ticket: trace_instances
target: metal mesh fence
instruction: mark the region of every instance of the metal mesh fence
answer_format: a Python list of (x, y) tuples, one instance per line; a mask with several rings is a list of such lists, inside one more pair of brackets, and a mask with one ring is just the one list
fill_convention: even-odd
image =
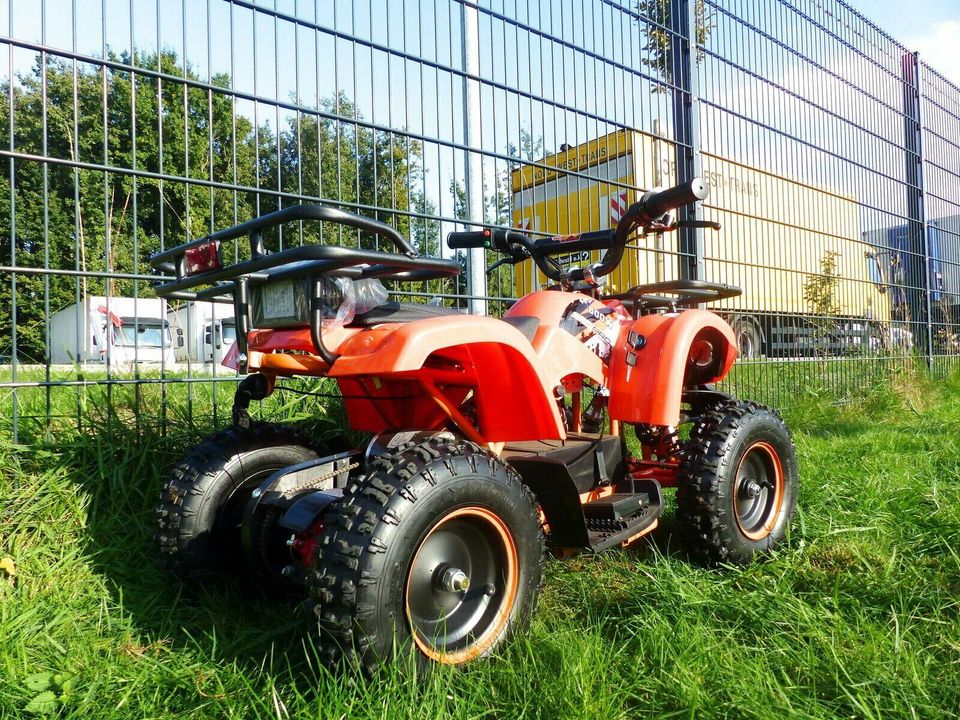
[[(152, 296), (151, 253), (293, 203), (326, 203), (391, 223), (425, 255), (450, 256), (441, 238), (466, 223), (519, 227), (542, 237), (610, 228), (642, 191), (704, 174), (713, 193), (691, 216), (719, 220), (720, 232), (690, 230), (635, 238), (620, 268), (607, 279), (611, 289), (687, 276), (741, 285), (744, 295), (716, 306), (737, 331), (744, 362), (731, 381), (745, 394), (772, 400), (806, 382), (853, 393), (893, 367), (921, 361), (944, 373), (958, 354), (960, 90), (838, 0), (502, 0), (477, 3), (447, 0), (11, 0), (0, 2), (0, 116), (5, 120), (0, 186), (0, 392), (10, 432), (80, 423), (86, 412), (129, 412), (131, 422), (153, 426), (222, 418), (237, 378), (218, 364), (236, 334), (232, 313), (204, 303), (167, 306)], [(456, 281), (392, 287), (399, 297), (501, 313), (513, 298), (545, 284), (529, 263), (484, 274), (484, 259), (473, 255)], [(298, 224), (267, 238), (270, 248), (307, 242), (372, 246), (374, 240), (338, 226)], [(583, 264), (591, 258), (573, 253), (565, 262)]]
[(960, 89), (923, 63), (916, 65), (919, 76), (917, 84), (919, 121), (921, 128), (922, 189), (924, 202), (922, 208), (929, 259), (928, 295), (930, 306), (931, 365), (941, 373), (954, 367), (960, 348), (960, 159)]

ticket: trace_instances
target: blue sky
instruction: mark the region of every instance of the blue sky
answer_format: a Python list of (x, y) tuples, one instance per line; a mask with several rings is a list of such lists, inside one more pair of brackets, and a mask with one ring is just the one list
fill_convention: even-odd
[[(245, 6), (213, 0), (0, 0), (0, 34), (71, 50), (96, 58), (107, 45), (115, 52), (129, 51), (131, 44), (147, 54), (164, 47), (184, 59), (201, 80), (217, 73), (230, 73), (236, 90), (262, 98), (260, 103), (239, 99), (236, 112), (274, 127), (285, 126), (292, 114), (275, 100), (313, 107), (339, 90), (355, 102), (363, 118), (387, 127), (423, 136), (423, 190), (435, 203), (439, 214), (450, 218), (454, 210), (450, 181), (463, 177), (465, 154), (456, 146), (465, 143), (460, 76), (430, 67), (429, 62), (458, 66), (461, 60), (459, 3), (445, 0), (255, 0), (261, 6), (317, 23), (323, 30), (318, 33)], [(544, 152), (552, 152), (563, 143), (579, 144), (624, 126), (651, 132), (653, 118), (670, 132), (672, 117), (665, 94), (654, 94), (631, 73), (606, 62), (599, 71), (591, 59), (570, 49), (585, 46), (630, 68), (643, 69), (636, 22), (611, 10), (617, 3), (549, 0), (480, 0), (495, 13), (481, 14), (481, 91), (482, 137), (472, 143), (486, 153), (482, 171), (490, 187), (507, 166), (501, 156), (522, 130), (543, 139)], [(731, 70), (737, 64), (771, 79), (797, 96), (842, 109), (843, 117), (871, 130), (848, 145), (864, 154), (870, 141), (903, 128), (876, 115), (877, 103), (861, 102), (848, 79), (870, 75), (869, 62), (845, 52), (842, 40), (829, 40), (816, 47), (836, 75), (824, 76), (771, 42), (743, 43), (743, 31), (728, 26), (714, 38), (717, 52), (731, 62), (714, 62), (705, 86), (717, 107), (727, 107), (792, 135), (770, 135), (756, 123), (748, 128), (756, 143), (742, 143), (744, 128), (728, 117), (717, 120), (707, 151), (774, 172), (860, 196), (861, 182), (836, 187), (849, 170), (823, 170), (823, 156), (809, 149), (838, 142), (843, 123), (831, 135), (824, 124), (794, 124), (805, 112), (804, 102)], [(846, 0), (849, 4), (906, 48), (919, 50), (924, 60), (960, 87), (960, 0), (910, 0), (909, 9), (891, 0)], [(793, 2), (725, 0), (719, 4), (741, 11), (755, 23), (773, 22), (779, 32), (795, 20), (790, 7), (818, 8), (827, 13), (836, 8), (835, 1)], [(27, 47), (0, 54), (0, 74), (29, 72), (37, 54)], [(500, 11), (562, 39), (565, 44), (549, 42), (490, 19)], [(881, 76), (872, 90), (896, 105), (901, 101), (898, 86)], [(392, 49), (392, 54), (349, 41), (352, 35)], [(797, 42), (805, 37), (802, 24), (790, 37)], [(790, 136), (805, 136), (807, 147), (793, 143)], [(895, 59), (891, 77), (899, 73), (899, 59)]]
[(911, 0), (908, 4), (889, 0), (845, 0), (854, 8), (895, 39), (907, 47), (920, 52), (921, 58), (954, 83), (960, 85), (960, 0)]

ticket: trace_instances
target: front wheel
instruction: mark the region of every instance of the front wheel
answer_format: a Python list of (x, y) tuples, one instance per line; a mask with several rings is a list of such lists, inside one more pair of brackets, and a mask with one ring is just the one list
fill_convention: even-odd
[(796, 508), (798, 477), (795, 449), (788, 429), (777, 413), (771, 409), (751, 402), (732, 401), (711, 409), (701, 417), (686, 444), (677, 493), (678, 518), (685, 530), (692, 555), (709, 564), (728, 563), (746, 564), (756, 556), (775, 548), (784, 538)]
[(535, 608), (541, 584), (544, 541), (532, 496), (511, 468), (472, 443), (435, 438), (372, 460), (367, 473), (349, 487), (342, 501), (336, 504), (326, 518), (328, 530), (318, 551), (314, 572), (308, 581), (322, 631), (321, 644), (328, 659), (353, 658), (370, 674), (398, 650), (414, 649), (420, 663), (462, 664), (489, 654), (516, 630), (526, 625)]

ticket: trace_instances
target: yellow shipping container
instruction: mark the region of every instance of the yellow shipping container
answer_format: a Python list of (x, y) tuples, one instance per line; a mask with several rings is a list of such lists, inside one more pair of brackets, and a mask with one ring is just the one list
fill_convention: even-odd
[[(789, 315), (795, 328), (798, 317), (811, 313), (811, 305), (804, 298), (804, 285), (821, 271), (821, 260), (829, 253), (835, 254), (838, 281), (831, 295), (838, 319), (890, 320), (889, 296), (872, 280), (856, 201), (836, 194), (707, 154), (702, 157), (704, 175), (712, 189), (704, 205), (705, 217), (721, 222), (720, 232), (703, 231), (706, 279), (742, 287), (744, 295), (712, 306), (732, 318), (748, 318), (768, 334), (776, 334), (776, 323)], [(666, 139), (638, 132), (618, 131), (546, 157), (536, 166), (525, 166), (512, 172), (513, 225), (536, 233), (561, 236), (614, 227), (625, 209), (647, 188), (672, 186), (676, 181), (673, 144)], [(676, 232), (639, 238), (628, 248), (621, 266), (607, 278), (607, 292), (621, 292), (635, 285), (676, 278), (679, 262)], [(532, 263), (522, 263), (516, 269), (517, 293), (522, 295), (545, 286), (548, 282)], [(586, 265), (599, 260), (600, 253), (582, 252), (560, 259), (567, 265)]]

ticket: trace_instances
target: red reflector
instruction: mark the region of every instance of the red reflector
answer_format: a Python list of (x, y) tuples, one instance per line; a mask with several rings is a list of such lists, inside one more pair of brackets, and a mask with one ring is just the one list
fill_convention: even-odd
[(187, 275), (201, 273), (219, 269), (222, 267), (219, 254), (219, 244), (215, 241), (211, 241), (186, 250), (184, 254), (185, 260), (185, 270)]

